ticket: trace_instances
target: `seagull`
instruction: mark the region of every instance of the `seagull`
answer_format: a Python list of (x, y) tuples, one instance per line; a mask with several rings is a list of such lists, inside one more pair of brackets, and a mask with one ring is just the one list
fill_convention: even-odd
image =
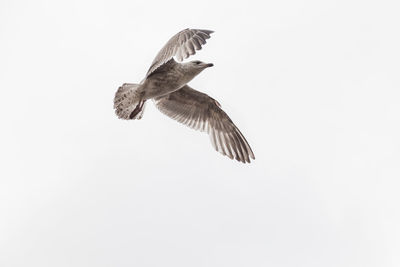
[(208, 133), (213, 146), (217, 151), (230, 158), (245, 163), (250, 163), (250, 158), (255, 159), (254, 153), (243, 135), (225, 112), (221, 109), (221, 105), (214, 99), (206, 94), (191, 88), (188, 84), (191, 80), (205, 69), (213, 66), (213, 63), (206, 63), (196, 60), (184, 63), (179, 63), (194, 54), (206, 43), (213, 31), (209, 30), (193, 29), (188, 28), (177, 33), (169, 40), (159, 52), (153, 61), (145, 77), (139, 84), (125, 83), (119, 87), (115, 94), (114, 103), (115, 112), (118, 118), (126, 120), (142, 119), (146, 101), (152, 99), (159, 110), (169, 117), (194, 129)]

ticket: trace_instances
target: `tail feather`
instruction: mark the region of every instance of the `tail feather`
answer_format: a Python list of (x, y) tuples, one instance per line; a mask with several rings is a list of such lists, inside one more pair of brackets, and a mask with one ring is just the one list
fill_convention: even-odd
[(140, 84), (130, 84), (126, 83), (119, 87), (115, 95), (114, 102), (114, 106), (115, 112), (118, 118), (127, 120), (132, 119), (141, 119), (143, 115), (144, 110), (144, 106), (145, 100), (142, 99), (143, 93), (140, 88)]

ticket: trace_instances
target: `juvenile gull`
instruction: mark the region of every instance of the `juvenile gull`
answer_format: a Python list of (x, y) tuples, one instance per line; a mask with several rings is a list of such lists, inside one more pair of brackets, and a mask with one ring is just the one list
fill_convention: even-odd
[(224, 111), (216, 100), (205, 94), (195, 90), (186, 84), (205, 69), (214, 65), (210, 63), (205, 63), (197, 60), (185, 63), (177, 63), (195, 54), (196, 50), (200, 50), (214, 31), (195, 29), (185, 29), (173, 36), (160, 51), (153, 61), (143, 81), (139, 84), (126, 83), (119, 87), (115, 95), (114, 102), (115, 113), (120, 119), (142, 119), (146, 100), (152, 99), (159, 110), (166, 115), (190, 127), (201, 131), (208, 132), (213, 146), (216, 150), (232, 159), (235, 159), (244, 163), (250, 162), (250, 158), (255, 159), (254, 155), (248, 143), (243, 135)]

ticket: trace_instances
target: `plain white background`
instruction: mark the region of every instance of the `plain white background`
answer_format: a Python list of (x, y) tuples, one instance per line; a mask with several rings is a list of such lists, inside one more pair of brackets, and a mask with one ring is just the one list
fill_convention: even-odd
[[(399, 1), (205, 1), (22, 1), (0, 0), (0, 102), (1, 125), (0, 214), (0, 267), (21, 266), (257, 266), (400, 266), (399, 194), (400, 162), (400, 68)], [(194, 131), (164, 116), (149, 102), (142, 121), (122, 121), (117, 119), (112, 108), (114, 92), (123, 82), (140, 82), (157, 52), (172, 35), (186, 27), (216, 30), (215, 34), (194, 58), (215, 63), (189, 84), (217, 99), (248, 140), (256, 156), (256, 161), (246, 165), (230, 160), (214, 151), (206, 134)]]

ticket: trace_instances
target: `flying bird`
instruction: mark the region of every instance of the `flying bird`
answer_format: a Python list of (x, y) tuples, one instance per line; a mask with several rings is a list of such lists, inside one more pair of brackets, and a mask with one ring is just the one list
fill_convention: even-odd
[(213, 63), (205, 63), (197, 60), (184, 63), (178, 63), (195, 54), (196, 50), (200, 50), (214, 31), (197, 29), (185, 29), (173, 36), (159, 52), (153, 61), (144, 79), (138, 84), (126, 83), (119, 87), (114, 97), (114, 107), (116, 115), (121, 119), (129, 120), (142, 118), (146, 101), (152, 99), (159, 110), (167, 116), (192, 128), (208, 133), (213, 146), (220, 153), (244, 163), (250, 163), (250, 159), (255, 159), (253, 152), (245, 138), (226, 113), (221, 109), (221, 105), (214, 99), (206, 94), (191, 88), (188, 84), (191, 80), (205, 69), (213, 66)]

